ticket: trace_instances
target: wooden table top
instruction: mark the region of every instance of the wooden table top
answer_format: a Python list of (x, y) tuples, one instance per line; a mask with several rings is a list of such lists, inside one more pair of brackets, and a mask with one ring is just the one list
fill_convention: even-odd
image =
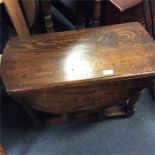
[(125, 23), (127, 24), (122, 24), (97, 28), (84, 29), (72, 31), (61, 32), (57, 33), (37, 35), (33, 36), (29, 39), (24, 39), (14, 38), (9, 41), (5, 49), (5, 51), (2, 57), (2, 80), (8, 93), (17, 93), (34, 90), (61, 86), (74, 85), (92, 82), (94, 81), (115, 80), (147, 76), (151, 76), (155, 74), (155, 44), (152, 39), (139, 23)]
[(111, 0), (109, 1), (113, 4), (122, 12), (132, 7), (141, 3), (143, 1), (141, 0)]

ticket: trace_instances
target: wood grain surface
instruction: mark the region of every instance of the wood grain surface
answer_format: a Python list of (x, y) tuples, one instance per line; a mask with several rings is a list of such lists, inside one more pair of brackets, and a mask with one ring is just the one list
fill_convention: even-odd
[[(139, 23), (128, 23), (100, 28), (86, 29), (75, 31), (70, 31), (61, 33), (38, 35), (34, 36), (29, 39), (22, 39), (14, 38), (9, 41), (5, 49), (2, 59), (2, 79), (8, 93), (19, 93), (27, 91), (53, 87), (58, 86), (73, 85), (87, 83), (95, 81), (103, 81), (129, 78), (153, 75), (155, 72), (155, 45), (152, 39)], [(111, 76), (104, 75), (104, 70), (110, 70), (113, 72)]]
[(150, 78), (139, 78), (135, 79), (105, 82), (101, 81), (92, 82), (85, 84), (81, 84), (67, 86), (59, 88), (46, 88), (38, 90), (32, 91), (31, 91), (24, 93), (13, 94), (13, 96), (19, 103), (23, 103), (30, 107), (39, 111), (41, 111), (55, 114), (70, 113), (74, 113), (74, 112), (90, 110), (97, 109), (103, 109), (111, 107), (117, 104), (127, 100), (131, 97), (132, 98), (136, 93), (140, 91), (147, 85)]
[(139, 23), (129, 23), (99, 28), (86, 29), (49, 34), (46, 34), (33, 36), (29, 39), (22, 39), (14, 38), (9, 41), (2, 57), (2, 80), (7, 92), (26, 108), (31, 118), (38, 124), (38, 122), (44, 122), (38, 118), (42, 118), (47, 124), (56, 124), (73, 121), (86, 120), (100, 120), (109, 117), (123, 116), (128, 117), (134, 113), (137, 100), (142, 91), (149, 83), (155, 73), (155, 45), (153, 40)]

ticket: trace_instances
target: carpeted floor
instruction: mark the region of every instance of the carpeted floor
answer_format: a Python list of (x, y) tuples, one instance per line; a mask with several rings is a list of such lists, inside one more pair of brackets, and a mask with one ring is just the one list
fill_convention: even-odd
[(27, 116), (24, 110), (17, 104), (11, 99), (7, 98), (3, 98), (3, 102), (2, 137), (3, 143), (8, 154), (9, 155), (155, 155), (155, 105), (152, 100), (148, 91), (145, 91), (144, 95), (140, 99), (137, 105), (137, 111), (133, 117), (126, 119), (114, 119), (106, 120), (101, 122), (80, 124), (68, 124), (56, 126), (51, 126), (46, 128), (42, 130), (38, 130), (33, 127), (31, 121)]

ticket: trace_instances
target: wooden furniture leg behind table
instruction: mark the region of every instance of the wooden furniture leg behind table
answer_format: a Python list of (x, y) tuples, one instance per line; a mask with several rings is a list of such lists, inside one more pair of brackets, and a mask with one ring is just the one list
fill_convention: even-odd
[[(2, 144), (1, 144), (1, 129), (0, 129), (0, 155), (6, 155), (6, 153), (3, 146), (2, 146)], [(1, 84), (1, 57), (3, 56), (0, 54), (0, 84)], [(0, 123), (1, 123), (1, 102), (0, 102)], [(1, 128), (1, 124), (0, 124), (0, 128)], [(0, 96), (0, 97), (2, 97)], [(0, 99), (1, 99), (1, 98)]]
[[(154, 40), (155, 40), (155, 1), (153, 0), (143, 0), (143, 4), (145, 19), (145, 23), (147, 31), (150, 33)], [(151, 82), (149, 86), (150, 91), (152, 96), (154, 100), (155, 103), (155, 77)]]
[(102, 5), (102, 0), (98, 0), (86, 1), (82, 1), (76, 0), (77, 13), (78, 19), (78, 28), (83, 28), (89, 26), (89, 27), (93, 27), (100, 26)]
[(25, 38), (30, 37), (29, 29), (28, 28), (25, 20), (21, 9), (19, 4), (19, 0), (1, 0), (0, 3), (4, 3), (5, 6), (7, 11), (14, 26), (17, 32), (18, 36), (23, 37)]

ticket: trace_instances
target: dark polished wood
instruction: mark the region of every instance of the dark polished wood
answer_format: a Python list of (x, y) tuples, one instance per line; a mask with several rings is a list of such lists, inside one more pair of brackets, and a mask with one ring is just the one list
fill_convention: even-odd
[(145, 22), (146, 28), (150, 34), (151, 34), (155, 41), (155, 1), (153, 0), (143, 0), (143, 5), (145, 18)]
[(109, 26), (101, 28), (96, 28), (86, 29), (50, 34), (46, 34), (33, 36), (29, 39), (22, 39), (14, 38), (9, 41), (2, 57), (2, 80), (9, 95), (10, 95), (25, 106), (26, 106), (31, 116), (35, 120), (36, 116), (42, 118), (42, 111), (46, 116), (45, 122), (56, 124), (65, 122), (85, 120), (101, 120), (108, 117), (121, 116), (127, 117), (134, 113), (134, 106), (141, 91), (145, 88), (152, 78), (155, 73), (155, 45), (153, 40), (139, 23), (128, 23), (113, 26)]
[(103, 25), (109, 25), (122, 23), (129, 22), (139, 22), (144, 25), (144, 18), (143, 7), (142, 0), (107, 0), (109, 1), (104, 1), (102, 15), (102, 21), (101, 21)]
[[(153, 0), (143, 0), (144, 13), (145, 17), (145, 23), (147, 31), (150, 33), (154, 40), (155, 40), (155, 1)], [(155, 103), (155, 77), (151, 82), (149, 86), (150, 91), (153, 97)]]
[(102, 4), (102, 0), (88, 0), (90, 1), (77, 0), (76, 3), (77, 10), (78, 22), (78, 28), (91, 27), (101, 26), (100, 25), (101, 17)]
[(75, 4), (76, 8), (77, 20), (77, 29), (85, 28), (86, 26), (86, 10), (87, 12), (90, 7), (87, 7), (87, 3), (88, 5), (87, 1), (77, 0), (75, 1), (76, 5)]
[(130, 8), (135, 6), (136, 5), (137, 5), (143, 1), (141, 0), (124, 0), (126, 1), (122, 0), (108, 0), (113, 4), (122, 12)]
[(94, 0), (92, 1), (92, 5), (91, 16), (88, 18), (90, 18), (89, 21), (89, 26), (91, 27), (95, 27), (100, 26), (101, 20), (101, 15), (102, 11), (101, 13), (102, 7), (102, 0)]

